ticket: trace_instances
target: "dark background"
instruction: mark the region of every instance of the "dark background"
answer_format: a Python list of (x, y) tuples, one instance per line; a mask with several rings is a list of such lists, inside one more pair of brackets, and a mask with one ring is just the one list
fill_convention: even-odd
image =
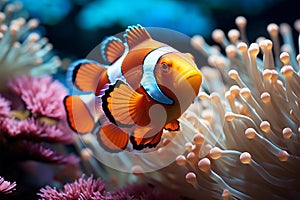
[[(231, 28), (236, 28), (235, 21), (234, 23), (236, 17), (241, 15), (246, 17), (248, 21), (247, 26), (247, 34), (250, 41), (254, 41), (259, 36), (268, 36), (266, 28), (269, 23), (274, 23), (279, 24), (285, 22), (293, 26), (294, 21), (300, 17), (300, 1), (294, 0), (289, 1), (279, 0), (273, 2), (271, 1), (257, 1), (257, 4), (261, 4), (265, 7), (258, 12), (255, 12), (256, 7), (247, 6), (247, 0), (244, 0), (245, 4), (235, 6), (229, 5), (231, 1), (218, 1), (225, 5), (213, 6), (210, 7), (210, 17), (215, 22), (208, 30), (205, 39), (211, 44), (210, 32), (215, 28), (221, 28), (226, 34)], [(78, 27), (75, 20), (78, 13), (85, 5), (74, 4), (68, 15), (57, 24), (53, 25), (44, 24), (45, 30), (45, 34), (53, 45), (57, 53), (63, 57), (78, 58), (86, 57), (89, 52), (107, 36), (114, 35), (125, 30), (127, 28), (117, 23), (111, 24), (111, 27), (100, 28), (92, 30), (83, 30)], [(198, 1), (190, 1), (196, 6), (204, 6)], [(187, 26), (193, 26), (193, 20), (192, 18)], [(293, 32), (295, 39), (297, 34), (295, 30)], [(124, 9), (130, 9), (130, 7), (126, 7), (124, 3)], [(177, 31), (181, 32), (180, 26)], [(187, 34), (189, 36), (193, 36), (183, 32), (183, 34)], [(161, 19), (152, 19), (156, 21)], [(182, 1), (176, 1), (180, 3)]]

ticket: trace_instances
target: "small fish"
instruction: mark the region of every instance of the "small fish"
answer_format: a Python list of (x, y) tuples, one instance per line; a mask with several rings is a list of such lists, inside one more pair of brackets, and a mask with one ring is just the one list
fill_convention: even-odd
[(118, 152), (124, 150), (128, 145), (129, 141), (132, 143), (133, 149), (140, 150), (147, 147), (149, 148), (156, 147), (160, 141), (163, 129), (174, 131), (180, 129), (178, 119), (181, 115), (190, 105), (197, 95), (202, 81), (202, 74), (198, 69), (190, 53), (182, 53), (168, 45), (153, 39), (144, 27), (138, 25), (128, 27), (124, 35), (125, 42), (118, 38), (114, 37), (107, 38), (102, 44), (101, 51), (105, 60), (112, 64), (108, 66), (102, 65), (94, 61), (86, 60), (80, 60), (73, 65), (72, 80), (75, 86), (82, 91), (92, 93), (88, 95), (68, 96), (64, 99), (64, 103), (70, 127), (75, 131), (81, 134), (85, 134), (95, 130), (95, 123), (100, 123), (101, 126), (97, 134), (98, 140), (102, 147), (111, 152)]

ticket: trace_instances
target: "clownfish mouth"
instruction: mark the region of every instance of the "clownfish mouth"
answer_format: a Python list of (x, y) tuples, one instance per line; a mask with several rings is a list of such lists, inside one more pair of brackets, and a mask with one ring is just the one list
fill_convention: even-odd
[[(193, 72), (190, 72), (183, 76), (183, 78), (179, 81), (183, 84), (184, 84), (188, 83), (193, 89), (195, 93), (195, 95), (197, 95), (199, 91), (202, 80), (202, 75), (197, 71), (198, 72), (191, 71)], [(182, 83), (184, 82), (186, 83)]]
[(201, 84), (202, 78), (202, 76), (200, 72), (195, 70), (191, 70), (191, 71), (181, 76), (178, 82), (180, 84), (186, 81), (188, 81), (192, 80), (193, 83), (197, 84)]

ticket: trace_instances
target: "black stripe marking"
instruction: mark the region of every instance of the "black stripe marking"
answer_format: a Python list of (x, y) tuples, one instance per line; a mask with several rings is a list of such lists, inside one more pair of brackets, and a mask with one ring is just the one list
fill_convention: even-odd
[(80, 68), (82, 64), (85, 64), (83, 63), (78, 63), (78, 64), (74, 66), (72, 74), (72, 81), (74, 85), (75, 83), (76, 76), (78, 72), (78, 71)]
[(69, 116), (69, 112), (67, 108), (66, 103), (67, 98), (71, 97), (70, 96), (70, 95), (66, 96), (65, 96), (63, 100), (64, 107), (67, 115), (66, 116), (68, 124), (71, 130), (72, 130), (77, 133), (78, 133), (78, 131), (74, 129), (71, 125), (71, 122)]
[(123, 127), (126, 128), (131, 128), (132, 126), (133, 125), (124, 124), (116, 120), (110, 111), (108, 107), (108, 103), (107, 99), (110, 97), (110, 93), (116, 88), (117, 88), (122, 84), (124, 84), (123, 81), (119, 80), (117, 80), (115, 84), (110, 84), (106, 90), (105, 89), (104, 94), (105, 95), (101, 96), (102, 102), (102, 107), (104, 112), (106, 116), (109, 120), (109, 121), (117, 126)]
[(135, 137), (134, 136), (130, 136), (130, 140), (132, 144), (134, 149), (137, 150), (141, 150), (147, 147), (145, 146), (147, 145), (142, 144), (138, 145), (137, 144), (135, 140)]

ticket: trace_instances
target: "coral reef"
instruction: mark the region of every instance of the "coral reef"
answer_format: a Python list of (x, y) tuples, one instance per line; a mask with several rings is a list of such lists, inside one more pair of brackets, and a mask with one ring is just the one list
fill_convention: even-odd
[[(47, 38), (42, 37), (38, 20), (28, 18), (28, 13), (22, 9), (22, 3), (15, 1), (10, 1), (0, 0), (0, 7), (0, 107), (0, 147), (1, 155), (0, 159), (1, 165), (0, 167), (1, 175), (11, 180), (16, 180), (11, 184), (1, 178), (1, 191), (11, 199), (16, 198), (22, 193), (31, 192), (43, 182), (42, 180), (50, 179), (55, 169), (46, 169), (41, 163), (64, 164), (76, 166), (79, 160), (75, 155), (66, 153), (64, 145), (73, 143), (73, 134), (67, 125), (62, 100), (67, 93), (67, 89), (57, 81), (53, 81), (51, 77), (46, 75), (56, 73), (61, 63), (60, 59), (52, 53), (52, 47)], [(35, 183), (30, 182), (29, 177), (41, 172), (44, 168), (48, 171), (43, 172), (43, 176), (36, 177)], [(35, 171), (29, 172), (36, 167)], [(41, 169), (37, 168), (38, 165)]]
[(121, 189), (117, 189), (113, 191), (109, 192), (106, 190), (107, 186), (100, 178), (95, 179), (91, 176), (84, 180), (84, 174), (78, 179), (71, 183), (67, 183), (62, 189), (58, 190), (49, 186), (42, 188), (38, 194), (41, 199), (45, 200), (50, 199), (54, 200), (69, 199), (78, 199), (83, 200), (87, 199), (108, 200), (125, 200), (123, 199), (132, 200), (148, 200), (165, 199), (180, 200), (179, 196), (176, 195), (161, 189), (154, 188), (149, 185), (145, 184), (133, 184), (125, 187)]
[[(54, 169), (46, 168), (33, 161), (37, 161), (41, 163), (62, 164), (66, 164), (74, 166), (71, 171), (74, 175), (77, 171), (78, 157), (73, 154), (68, 154), (64, 146), (73, 143), (73, 133), (69, 128), (67, 124), (62, 101), (67, 92), (66, 88), (57, 81), (53, 81), (51, 77), (47, 76), (40, 78), (36, 77), (24, 76), (10, 80), (7, 92), (1, 94), (0, 99), (0, 149), (1, 155), (0, 160), (1, 164), (0, 173), (18, 182), (17, 190), (11, 194), (19, 198), (15, 193), (21, 193), (28, 190), (34, 190), (34, 187), (41, 187), (45, 179), (49, 181), (54, 179), (55, 173), (66, 176), (67, 173), (60, 172)], [(3, 182), (3, 191), (6, 193), (15, 189), (16, 183), (9, 186), (7, 182)], [(30, 178), (25, 178), (28, 176), (37, 176), (34, 183), (29, 187)], [(42, 170), (47, 170), (42, 172), (43, 175), (40, 174)]]
[(44, 143), (55, 144), (71, 144), (73, 141), (72, 132), (68, 127), (65, 117), (65, 114), (62, 101), (67, 92), (63, 85), (56, 81), (52, 81), (51, 76), (46, 76), (42, 78), (24, 77), (16, 78), (10, 81), (11, 97), (15, 102), (14, 109), (10, 111), (13, 102), (1, 97), (1, 120), (0, 124), (1, 142), (1, 148), (10, 153), (6, 154), (6, 159), (13, 160), (17, 158), (22, 160), (31, 159), (47, 162), (60, 163), (78, 162), (74, 155), (66, 156), (61, 155), (49, 148), (49, 145), (45, 145)]
[[(140, 23), (146, 26), (158, 26), (175, 29), (189, 34), (200, 33), (205, 36), (217, 20), (223, 19), (224, 12), (243, 13), (253, 17), (271, 4), (276, 5), (279, 1), (245, 1), (220, 3), (219, 1), (187, 2), (162, 0), (157, 2), (147, 1), (140, 3), (129, 1), (130, 9), (124, 9), (123, 2), (95, 1), (78, 0), (74, 1), (41, 1), (33, 6), (31, 1), (23, 1), (31, 13), (41, 19), (32, 19), (17, 1), (0, 0), (0, 190), (0, 199), (38, 198), (45, 199), (222, 199), (298, 199), (300, 195), (300, 173), (298, 169), (300, 164), (300, 69), (300, 38), (295, 46), (292, 28), (287, 23), (267, 25), (268, 38), (260, 37), (254, 42), (249, 43), (246, 34), (247, 22), (244, 17), (238, 17), (236, 21), (237, 29), (229, 30), (227, 37), (221, 29), (214, 30), (212, 37), (217, 44), (211, 46), (205, 42), (202, 36), (196, 35), (191, 40), (191, 45), (207, 59), (208, 65), (200, 68), (206, 80), (198, 97), (180, 119), (180, 131), (174, 132), (165, 131), (161, 142), (156, 149), (141, 151), (125, 151), (114, 155), (98, 148), (97, 138), (87, 134), (81, 138), (74, 136), (67, 124), (62, 101), (68, 91), (64, 86), (49, 75), (55, 73), (55, 77), (64, 77), (63, 71), (56, 72), (62, 61), (52, 52), (53, 47), (46, 38), (42, 36), (48, 27), (39, 27), (39, 20), (43, 23), (54, 24), (61, 22), (56, 29), (50, 28), (52, 37), (58, 39), (58, 45), (68, 55), (77, 52), (83, 53), (84, 47), (90, 49), (90, 42), (98, 41), (110, 32), (127, 25)], [(299, 35), (300, 32), (300, 19), (293, 25)], [(72, 152), (76, 151), (81, 157), (80, 170), (78, 166), (79, 159)], [(85, 178), (81, 171), (91, 175)], [(224, 17), (225, 24), (228, 18)]]

